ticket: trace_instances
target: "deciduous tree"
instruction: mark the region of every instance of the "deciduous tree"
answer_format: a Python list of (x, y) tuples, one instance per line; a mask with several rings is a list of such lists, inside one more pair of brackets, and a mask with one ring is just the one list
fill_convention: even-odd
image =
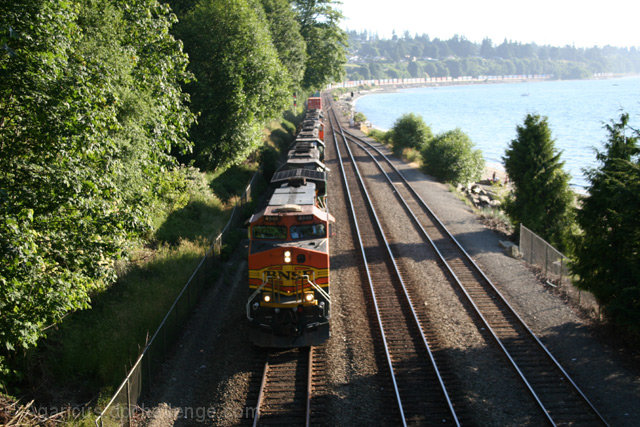
[(294, 0), (293, 4), (297, 13), (302, 35), (306, 42), (307, 48), (307, 60), (303, 83), (305, 89), (320, 89), (330, 82), (341, 80), (344, 75), (344, 65), (346, 61), (347, 33), (339, 27), (339, 22), (342, 17), (341, 12), (335, 8), (336, 2), (332, 0)]
[(71, 311), (88, 307), (92, 293), (114, 282), (115, 264), (130, 240), (149, 229), (148, 212), (166, 188), (173, 187), (168, 177), (175, 162), (169, 154), (170, 147), (187, 148), (186, 131), (192, 119), (179, 85), (186, 77), (186, 59), (178, 42), (167, 32), (174, 20), (168, 8), (154, 0), (106, 0), (78, 1), (31, 0), (0, 3), (4, 49), (0, 53), (0, 252), (3, 261), (0, 265), (0, 358), (14, 350), (34, 346), (46, 327), (57, 322)]
[(406, 113), (396, 120), (391, 130), (391, 138), (395, 151), (400, 152), (405, 148), (412, 148), (419, 149), (433, 137), (432, 131), (421, 116), (413, 113)]
[(278, 53), (279, 59), (288, 71), (293, 87), (290, 89), (294, 90), (300, 87), (304, 76), (306, 57), (306, 43), (300, 32), (300, 25), (296, 19), (296, 15), (291, 6), (289, 0), (261, 0), (262, 5), (266, 14), (273, 43)]
[(454, 184), (471, 182), (476, 181), (481, 177), (485, 164), (481, 151), (474, 148), (473, 143), (469, 137), (459, 129), (451, 130), (437, 135), (424, 145), (422, 152), (422, 156), (425, 169), (428, 173), (446, 182), (450, 182)]
[(273, 45), (267, 22), (256, 12), (254, 5), (246, 0), (203, 0), (182, 17), (175, 32), (183, 42), (190, 59), (190, 69), (197, 80), (188, 86), (194, 111), (199, 114), (198, 123), (192, 130), (191, 135), (194, 142), (195, 157), (202, 168), (210, 169), (242, 161), (261, 142), (261, 130), (264, 123), (284, 110), (288, 100), (288, 90), (291, 84), (288, 73), (283, 66)]

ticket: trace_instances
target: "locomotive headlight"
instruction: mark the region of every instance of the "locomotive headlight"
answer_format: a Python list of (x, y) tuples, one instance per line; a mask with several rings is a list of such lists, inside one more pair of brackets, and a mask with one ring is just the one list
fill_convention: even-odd
[(312, 293), (305, 293), (304, 297), (306, 302), (312, 302), (314, 299), (314, 294)]
[(264, 302), (268, 302), (267, 303), (271, 301), (271, 295), (267, 294), (265, 294), (263, 298)]
[(290, 263), (291, 261), (291, 252), (289, 251), (285, 251), (284, 254), (284, 262), (286, 263)]

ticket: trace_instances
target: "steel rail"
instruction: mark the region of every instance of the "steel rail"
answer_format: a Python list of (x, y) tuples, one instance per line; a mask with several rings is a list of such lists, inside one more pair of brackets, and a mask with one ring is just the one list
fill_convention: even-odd
[(457, 276), (443, 255), (399, 192), (392, 180), (372, 154), (357, 141), (364, 143), (379, 154), (401, 179), (409, 191), (433, 220), (441, 233), (452, 241), (464, 259), (472, 266), (472, 270), (480, 275), (482, 279), (492, 292), (496, 294), (500, 302), (507, 308), (509, 312), (548, 359), (566, 380), (581, 399), (590, 409), (600, 422), (607, 425), (603, 417), (556, 359), (526, 324), (477, 264), (433, 212), (411, 185), (406, 178), (389, 159), (385, 154), (380, 151), (377, 147), (349, 132), (346, 132), (350, 139), (370, 155), (378, 167), (383, 173), (397, 196), (402, 202), (412, 218), (458, 285), (478, 315), (500, 347), (538, 404), (549, 421), (555, 425), (555, 421), (526, 377), (482, 313), (480, 308), (476, 304), (462, 282)]
[[(393, 266), (393, 271), (401, 286), (403, 295), (412, 315), (412, 319), (415, 323), (432, 369), (437, 379), (440, 390), (445, 400), (450, 414), (455, 424), (459, 426), (460, 424), (452, 403), (434, 357), (431, 351), (412, 301), (386, 237), (381, 224), (363, 180), (342, 128), (332, 111), (342, 138), (349, 154), (356, 176), (364, 194), (366, 202), (373, 216), (375, 227), (382, 238), (388, 258), (391, 262)], [(335, 126), (332, 125), (334, 140), (340, 161), (343, 177), (346, 184), (347, 179), (342, 162), (342, 157), (339, 151), (337, 139), (335, 137)], [(370, 286), (375, 301), (375, 292), (370, 275), (368, 278)], [(352, 208), (352, 214), (355, 222), (357, 222), (355, 213)], [(381, 329), (383, 329), (382, 323), (379, 316), (378, 316)], [(351, 196), (349, 193), (349, 202), (352, 207)], [(366, 264), (367, 260), (363, 250), (364, 259)], [(361, 248), (363, 248), (363, 242), (359, 241)], [(358, 238), (360, 241), (360, 235), (358, 231)], [(369, 271), (367, 266), (367, 274), (369, 275)]]
[(305, 419), (305, 427), (309, 427), (311, 423), (311, 403), (312, 391), (313, 369), (314, 351), (315, 347), (310, 347), (308, 355), (308, 363), (307, 386), (306, 398)]
[[(347, 200), (358, 238), (358, 243), (361, 255), (363, 259), (369, 286), (373, 296), (373, 303), (383, 343), (386, 358), (389, 369), (402, 424), (404, 427), (408, 426), (405, 417), (401, 399), (390, 354), (386, 335), (382, 324), (380, 311), (375, 296), (375, 291), (372, 283), (371, 276), (363, 243), (360, 237), (360, 230), (352, 201), (351, 193), (347, 183), (346, 176), (335, 131), (335, 127), (331, 124), (331, 128), (337, 155), (339, 162), (345, 190), (347, 194)], [(328, 113), (333, 112), (331, 106), (327, 110)]]
[[(309, 427), (311, 418), (311, 406), (313, 367), (312, 363), (313, 359), (313, 347), (309, 347), (305, 356), (303, 347), (296, 350), (300, 353), (295, 357), (300, 361), (304, 360), (306, 356), (307, 364), (307, 371), (305, 376), (306, 384), (304, 388), (304, 403), (299, 406), (304, 408), (304, 414), (303, 418), (306, 427)], [(274, 356), (271, 352), (267, 357), (264, 367), (253, 421), (253, 427), (259, 426), (265, 411), (261, 410), (268, 396), (269, 379), (272, 369), (270, 362), (272, 357), (284, 357), (281, 355)], [(295, 399), (297, 373), (295, 371), (287, 372), (291, 377), (281, 381), (284, 384), (289, 385), (294, 394)], [(281, 414), (286, 417), (286, 413)]]

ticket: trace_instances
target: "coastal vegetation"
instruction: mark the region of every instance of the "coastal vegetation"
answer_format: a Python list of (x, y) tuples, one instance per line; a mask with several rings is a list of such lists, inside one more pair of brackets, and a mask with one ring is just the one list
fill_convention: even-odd
[[(329, 81), (342, 77), (346, 34), (336, 26), (340, 16), (331, 0), (231, 0), (170, 1), (168, 5), (155, 0), (103, 0), (79, 1), (32, 0), (20, 2), (3, 2), (0, 6), (0, 124), (0, 302), (0, 387), (4, 392), (26, 378), (25, 363), (46, 335), (52, 335), (38, 358), (48, 359), (63, 348), (76, 355), (53, 357), (61, 382), (86, 350), (85, 336), (119, 326), (108, 307), (148, 308), (125, 320), (135, 340), (122, 339), (123, 352), (92, 344), (84, 373), (93, 372), (96, 387), (109, 385), (144, 343), (144, 331), (156, 326), (158, 313), (166, 310), (193, 259), (222, 224), (235, 197), (223, 180), (245, 183), (257, 166), (258, 148), (265, 138), (265, 130), (271, 122), (284, 123), (280, 133), (290, 135), (295, 126), (282, 120), (296, 93), (300, 100)], [(108, 354), (116, 355), (112, 363), (99, 371), (90, 363)], [(52, 377), (47, 371), (33, 380)], [(274, 156), (264, 149), (260, 159)], [(167, 281), (161, 287), (153, 278)]]
[(548, 75), (558, 79), (574, 79), (590, 77), (597, 73), (640, 73), (640, 51), (636, 48), (601, 47), (583, 48), (568, 45), (563, 47), (541, 46), (531, 43), (526, 44), (505, 40), (501, 43), (495, 43), (488, 38), (479, 43), (471, 42), (462, 36), (456, 35), (447, 40), (437, 38), (431, 39), (427, 34), (417, 35), (405, 34), (401, 36), (393, 35), (391, 39), (383, 39), (372, 33), (350, 31), (349, 36), (349, 61), (346, 68), (348, 80), (386, 79), (405, 78), (519, 75)]
[(480, 179), (485, 167), (485, 163), (482, 153), (479, 149), (474, 149), (474, 145), (469, 136), (459, 129), (455, 129), (437, 135), (426, 143), (422, 148), (421, 152), (425, 171), (439, 179), (454, 184), (465, 184), (477, 181)]
[[(537, 114), (526, 114), (522, 124), (516, 127), (516, 136), (506, 149), (503, 160), (510, 183), (507, 188), (499, 187), (504, 199), (501, 209), (506, 215), (495, 212), (495, 208), (485, 208), (482, 214), (516, 225), (513, 229), (517, 234), (520, 222), (534, 231), (570, 258), (576, 286), (593, 293), (607, 318), (623, 335), (635, 340), (640, 340), (640, 223), (638, 215), (640, 208), (640, 131), (629, 126), (629, 114), (623, 113), (618, 121), (605, 125), (610, 137), (597, 156), (600, 166), (585, 171), (590, 183), (586, 195), (575, 195), (569, 187), (569, 174), (564, 171), (564, 163), (552, 137), (547, 118)], [(478, 180), (484, 167), (481, 152), (474, 149), (469, 137), (457, 129), (433, 135), (421, 116), (414, 114), (405, 114), (396, 121), (392, 129), (386, 132), (374, 129), (368, 133), (371, 137), (392, 147), (394, 152), (409, 161), (418, 163), (426, 172), (445, 182), (466, 184)]]
[(502, 159), (513, 189), (505, 200), (504, 209), (513, 221), (517, 234), (521, 223), (542, 237), (563, 253), (571, 253), (571, 236), (575, 231), (574, 195), (569, 186), (569, 174), (563, 170), (564, 164), (561, 160), (561, 153), (556, 150), (547, 118), (536, 114), (527, 114), (522, 125), (516, 127), (517, 136), (509, 144)]
[(577, 212), (577, 222), (581, 231), (575, 238), (574, 261), (571, 268), (577, 278), (576, 285), (593, 293), (602, 305), (607, 316), (616, 324), (640, 338), (640, 215), (640, 131), (629, 127), (629, 114), (623, 113), (617, 122), (613, 121), (605, 126), (610, 138), (604, 143), (604, 150), (597, 153), (598, 167), (586, 171), (589, 182), (588, 195), (581, 201), (581, 207)]
[(413, 113), (407, 113), (398, 118), (391, 129), (386, 132), (376, 130), (370, 131), (370, 136), (382, 143), (389, 144), (395, 153), (401, 155), (408, 160), (419, 164), (426, 172), (443, 181), (455, 184), (466, 184), (478, 180), (482, 174), (485, 164), (480, 150), (475, 149), (472, 141), (462, 130), (456, 129), (438, 134), (434, 136), (430, 128), (421, 116)]

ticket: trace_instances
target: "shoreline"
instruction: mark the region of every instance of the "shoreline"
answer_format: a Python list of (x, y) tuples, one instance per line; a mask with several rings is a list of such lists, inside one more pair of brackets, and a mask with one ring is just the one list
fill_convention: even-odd
[[(351, 92), (355, 95), (349, 100), (345, 99), (340, 101), (348, 104), (352, 104), (352, 113), (355, 112), (356, 102), (359, 98), (370, 95), (390, 93), (396, 93), (405, 89), (413, 89), (439, 87), (476, 85), (510, 84), (521, 83), (530, 83), (556, 81), (577, 81), (600, 80), (612, 80), (630, 77), (635, 77), (640, 76), (640, 74), (615, 74), (617, 75), (599, 76), (583, 79), (568, 79), (538, 78), (528, 78), (501, 80), (461, 80), (441, 81), (425, 83), (399, 83), (386, 85), (368, 86), (364, 86), (372, 89), (357, 90), (360, 86), (353, 87)], [(348, 93), (344, 93), (341, 97), (349, 98)]]
[[(345, 94), (343, 89), (339, 89), (339, 100), (346, 117), (352, 116), (361, 110), (357, 108), (358, 101), (365, 96), (380, 94), (400, 94), (396, 96), (406, 96), (402, 94), (419, 93), (413, 89), (421, 88), (433, 90), (448, 87), (468, 87), (471, 92), (475, 90), (473, 85), (485, 85), (517, 83), (539, 83), (550, 82), (546, 85), (535, 85), (541, 89), (531, 89), (535, 92), (539, 90), (544, 92), (551, 91), (555, 87), (553, 82), (570, 84), (596, 85), (592, 87), (604, 87), (610, 85), (627, 87), (634, 84), (639, 74), (617, 74), (616, 75), (598, 76), (586, 79), (561, 80), (543, 79), (519, 79), (479, 81), (472, 81), (468, 80), (406, 83), (398, 83), (391, 85), (382, 85), (349, 88)], [(585, 165), (578, 161), (573, 161), (566, 169), (573, 176), (570, 185), (573, 192), (580, 195), (587, 195), (589, 183), (579, 168)], [(483, 155), (491, 171), (502, 172), (503, 168), (499, 150), (492, 144)], [(382, 117), (386, 127), (384, 128), (373, 123), (367, 125), (374, 129), (388, 131), (392, 125), (387, 114), (379, 114), (384, 111), (384, 106), (378, 106), (378, 116)], [(478, 138), (482, 144), (478, 145), (485, 148), (492, 137), (485, 129)], [(484, 86), (483, 93), (493, 93), (493, 87), (499, 93), (511, 93), (512, 89), (501, 89), (497, 86)], [(585, 149), (573, 147), (577, 144), (566, 143), (564, 149), (581, 153)], [(500, 128), (500, 144), (506, 143), (509, 139), (504, 135), (504, 129)], [(590, 138), (591, 145), (596, 146), (601, 143), (602, 139)], [(593, 135), (597, 132), (602, 132), (601, 129), (595, 130), (588, 135)], [(523, 104), (527, 98), (522, 101), (516, 101)], [(588, 166), (594, 166), (590, 163), (584, 163)], [(533, 101), (540, 103), (540, 98)], [(592, 122), (587, 127), (594, 127)], [(564, 129), (559, 124), (559, 129)], [(615, 91), (620, 89), (611, 88)], [(350, 97), (352, 91), (354, 96)], [(498, 138), (495, 134), (493, 138)], [(562, 148), (562, 143), (558, 146)]]

